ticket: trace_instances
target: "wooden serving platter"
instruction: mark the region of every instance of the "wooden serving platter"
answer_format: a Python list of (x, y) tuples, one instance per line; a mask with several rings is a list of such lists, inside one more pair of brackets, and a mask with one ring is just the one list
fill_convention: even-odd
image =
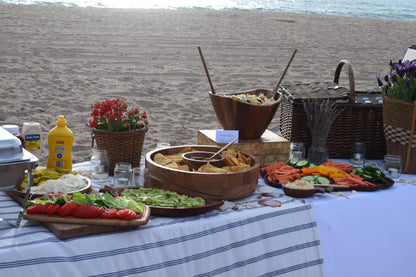
[[(145, 220), (132, 226), (127, 224), (102, 225), (100, 225), (95, 222), (82, 223), (71, 220), (68, 220), (64, 222), (52, 222), (51, 220), (45, 221), (41, 220), (40, 222), (52, 233), (59, 239), (67, 239), (71, 238), (91, 235), (96, 234), (112, 232), (124, 230), (133, 228), (137, 228), (138, 226), (146, 224), (150, 216), (150, 208), (147, 207), (146, 209), (147, 215), (143, 214), (142, 218), (138, 220)], [(7, 191), (6, 193), (19, 204), (22, 205), (23, 201), (23, 197), (19, 194), (17, 194), (13, 191)], [(98, 192), (92, 189), (90, 193)], [(24, 218), (27, 219), (25, 216), (28, 216), (24, 215)]]
[(115, 226), (138, 227), (147, 223), (150, 216), (150, 208), (147, 206), (145, 206), (143, 212), (142, 217), (138, 219), (130, 220), (109, 219), (97, 218), (79, 218), (71, 216), (64, 217), (56, 215), (32, 214), (25, 212), (23, 214), (23, 218), (27, 220), (39, 221), (44, 222), (60, 223), (83, 224), (92, 225)]

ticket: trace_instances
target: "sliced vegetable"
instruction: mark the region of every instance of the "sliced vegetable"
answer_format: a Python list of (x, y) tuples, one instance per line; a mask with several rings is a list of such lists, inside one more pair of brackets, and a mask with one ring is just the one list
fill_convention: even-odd
[(325, 166), (334, 167), (342, 171), (349, 173), (354, 167), (354, 165), (353, 164), (339, 163), (332, 160), (330, 160), (322, 164), (323, 165)]
[(374, 183), (384, 183), (386, 182), (385, 178), (382, 177), (382, 171), (379, 169), (370, 165), (367, 165), (363, 167), (354, 167), (351, 172), (361, 177), (366, 181), (368, 181)]
[(262, 168), (262, 172), (266, 174), (266, 178), (271, 182), (282, 184), (287, 182), (291, 182), (295, 180), (300, 179), (300, 169), (297, 169), (282, 162), (276, 162), (272, 164), (267, 164)]
[(307, 167), (309, 166), (309, 161), (305, 160), (301, 160), (297, 162), (296, 163), (294, 167), (296, 168), (300, 168)]

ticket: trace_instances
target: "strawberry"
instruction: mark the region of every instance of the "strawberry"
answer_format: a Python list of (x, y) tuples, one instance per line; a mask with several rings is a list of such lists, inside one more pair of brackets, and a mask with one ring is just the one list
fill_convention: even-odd
[(137, 214), (132, 210), (125, 208), (118, 210), (116, 217), (119, 219), (128, 220), (130, 220), (138, 218)]
[(114, 208), (107, 208), (98, 216), (101, 218), (109, 219), (110, 218), (115, 218), (117, 215), (117, 210)]
[(66, 203), (62, 206), (60, 208), (58, 211), (58, 215), (61, 216), (66, 216), (73, 215), (74, 210), (79, 206), (71, 201)]

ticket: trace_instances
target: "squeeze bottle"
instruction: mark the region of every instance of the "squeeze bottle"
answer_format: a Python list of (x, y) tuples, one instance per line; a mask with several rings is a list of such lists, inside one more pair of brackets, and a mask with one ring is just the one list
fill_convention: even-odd
[(72, 131), (66, 127), (67, 123), (63, 115), (61, 115), (57, 121), (55, 126), (48, 134), (48, 138), (49, 154), (47, 164), (47, 168), (54, 168), (64, 171), (62, 172), (70, 173), (72, 170), (72, 157), (71, 153), (73, 142), (74, 137)]

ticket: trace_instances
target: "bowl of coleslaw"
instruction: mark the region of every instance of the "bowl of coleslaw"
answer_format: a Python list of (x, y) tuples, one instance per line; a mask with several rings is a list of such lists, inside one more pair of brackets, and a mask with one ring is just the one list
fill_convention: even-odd
[(271, 122), (279, 106), (282, 99), (282, 95), (280, 91), (277, 92), (276, 97), (272, 98), (272, 91), (263, 89), (258, 89), (249, 92), (228, 94), (216, 94), (209, 92), (211, 101), (218, 120), (224, 130), (239, 130), (239, 139), (255, 139), (260, 138)]

